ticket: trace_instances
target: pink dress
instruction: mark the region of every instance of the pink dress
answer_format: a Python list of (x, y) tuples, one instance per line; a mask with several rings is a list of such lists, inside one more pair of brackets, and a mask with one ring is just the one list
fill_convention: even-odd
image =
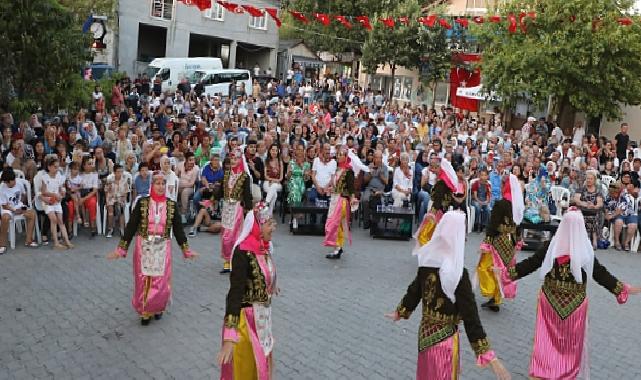
[[(191, 257), (191, 253), (183, 230), (179, 220), (175, 202), (169, 200), (157, 203), (147, 197), (139, 200), (126, 227), (125, 233), (119, 245), (118, 251), (122, 257), (126, 256), (129, 243), (135, 235), (133, 259), (134, 288), (132, 300), (132, 306), (140, 316), (146, 318), (164, 312), (171, 297), (172, 258), (171, 249), (170, 231), (172, 226), (177, 242), (182, 249), (184, 257)], [(149, 239), (149, 237), (162, 239), (158, 244), (163, 244), (165, 248), (164, 252), (154, 256), (156, 260), (152, 265), (148, 258), (143, 259), (143, 239)], [(145, 234), (139, 233), (146, 227)], [(168, 227), (168, 220), (172, 223)]]

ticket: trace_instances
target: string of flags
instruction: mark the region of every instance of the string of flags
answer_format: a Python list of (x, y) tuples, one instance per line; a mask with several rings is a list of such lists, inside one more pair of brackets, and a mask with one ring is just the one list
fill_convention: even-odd
[[(449, 30), (453, 28), (452, 22), (465, 30), (469, 27), (470, 21), (476, 24), (491, 23), (500, 23), (507, 22), (507, 30), (511, 33), (522, 32), (527, 34), (527, 24), (535, 22), (537, 17), (537, 12), (521, 12), (517, 13), (511, 13), (506, 16), (495, 15), (485, 16), (468, 16), (458, 17), (442, 16), (432, 14), (416, 18), (417, 22), (429, 28), (438, 26)], [(339, 23), (348, 29), (352, 29), (356, 24), (367, 30), (372, 30), (374, 23), (378, 22), (390, 29), (400, 26), (408, 26), (413, 21), (408, 16), (371, 18), (365, 15), (354, 16), (336, 15), (315, 12), (307, 15), (301, 11), (290, 10), (286, 11), (297, 21), (306, 24), (315, 21), (327, 27), (334, 21)], [(242, 14), (247, 13), (254, 17), (264, 17), (267, 13), (275, 22), (277, 27), (281, 27), (282, 22), (278, 15), (279, 11), (277, 8), (258, 8), (251, 5), (240, 4), (219, 0), (177, 0), (185, 5), (197, 7), (201, 12), (211, 8), (215, 2), (221, 6), (228, 12), (235, 14)], [(623, 26), (629, 26), (634, 23), (631, 17), (619, 17), (616, 22)], [(602, 21), (601, 17), (592, 21), (593, 30), (597, 30)], [(571, 15), (568, 21), (575, 22), (577, 17)]]

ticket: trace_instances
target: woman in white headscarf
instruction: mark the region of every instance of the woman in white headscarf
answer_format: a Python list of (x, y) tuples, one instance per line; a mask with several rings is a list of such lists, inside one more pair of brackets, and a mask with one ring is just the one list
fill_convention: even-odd
[(589, 378), (589, 367), (587, 359), (587, 339), (586, 335), (588, 302), (586, 296), (587, 279), (591, 277), (615, 296), (620, 304), (627, 301), (628, 295), (641, 293), (641, 288), (632, 287), (619, 281), (595, 258), (592, 245), (587, 233), (583, 215), (575, 208), (571, 208), (564, 216), (553, 239), (533, 256), (519, 263), (509, 270), (511, 279), (517, 280), (539, 269), (540, 278), (544, 281), (539, 295), (533, 351), (530, 363), (529, 376), (534, 379), (564, 379)]
[(479, 283), (482, 296), (487, 297), (488, 301), (480, 305), (498, 313), (503, 298), (511, 299), (515, 297), (517, 289), (516, 282), (509, 280), (508, 269), (516, 264), (516, 252), (522, 248), (522, 242), (517, 236), (517, 227), (522, 221), (524, 213), (524, 203), (522, 190), (518, 179), (513, 173), (503, 179), (504, 180), (502, 193), (503, 199), (496, 201), (492, 209), (489, 223), (486, 232), (486, 236), (480, 246), (480, 255), (476, 270), (475, 283)]
[(460, 375), (460, 356), (458, 327), (460, 319), (464, 321), (465, 331), (477, 358), (477, 365), (484, 367), (490, 365), (498, 379), (510, 379), (510, 375), (497, 358), (489, 343), (480, 321), (474, 295), (469, 277), (464, 265), (465, 233), (465, 214), (460, 211), (450, 211), (443, 215), (430, 241), (415, 252), (418, 258), (418, 273), (395, 311), (385, 316), (393, 320), (408, 319), (421, 300), (423, 304), (423, 312), (419, 330), (418, 355), (416, 378), (422, 380), (433, 380), (458, 379)]

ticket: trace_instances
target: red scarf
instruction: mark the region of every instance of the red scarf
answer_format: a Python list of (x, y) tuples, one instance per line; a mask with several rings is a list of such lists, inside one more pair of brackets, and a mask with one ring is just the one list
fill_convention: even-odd
[(239, 249), (246, 251), (250, 251), (257, 255), (265, 255), (267, 252), (267, 247), (269, 247), (269, 241), (265, 241), (261, 238), (261, 234), (260, 227), (257, 221), (255, 221), (252, 230), (245, 240), (239, 244)]
[(165, 202), (166, 200), (166, 196), (163, 192), (163, 194), (159, 194), (155, 192), (155, 189), (153, 185), (153, 180), (150, 192), (150, 196), (152, 200), (158, 203)]

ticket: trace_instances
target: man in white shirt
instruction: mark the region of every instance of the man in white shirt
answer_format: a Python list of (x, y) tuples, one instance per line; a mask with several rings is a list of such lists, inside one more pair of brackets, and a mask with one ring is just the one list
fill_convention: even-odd
[(37, 243), (33, 242), (33, 234), (35, 226), (35, 218), (36, 214), (33, 209), (29, 209), (23, 203), (23, 198), (26, 198), (26, 192), (22, 185), (17, 186), (15, 172), (9, 167), (4, 169), (0, 178), (3, 182), (0, 185), (0, 200), (1, 212), (0, 235), (0, 255), (5, 253), (7, 248), (8, 232), (12, 217), (19, 215), (24, 215), (27, 224), (25, 240), (25, 246), (30, 247), (37, 247)]
[(331, 148), (330, 144), (324, 144), (320, 156), (314, 159), (312, 170), (312, 178), (314, 185), (310, 201), (314, 201), (318, 198), (326, 200), (330, 197), (333, 187), (332, 178), (336, 172), (337, 166), (336, 161), (331, 158)]

